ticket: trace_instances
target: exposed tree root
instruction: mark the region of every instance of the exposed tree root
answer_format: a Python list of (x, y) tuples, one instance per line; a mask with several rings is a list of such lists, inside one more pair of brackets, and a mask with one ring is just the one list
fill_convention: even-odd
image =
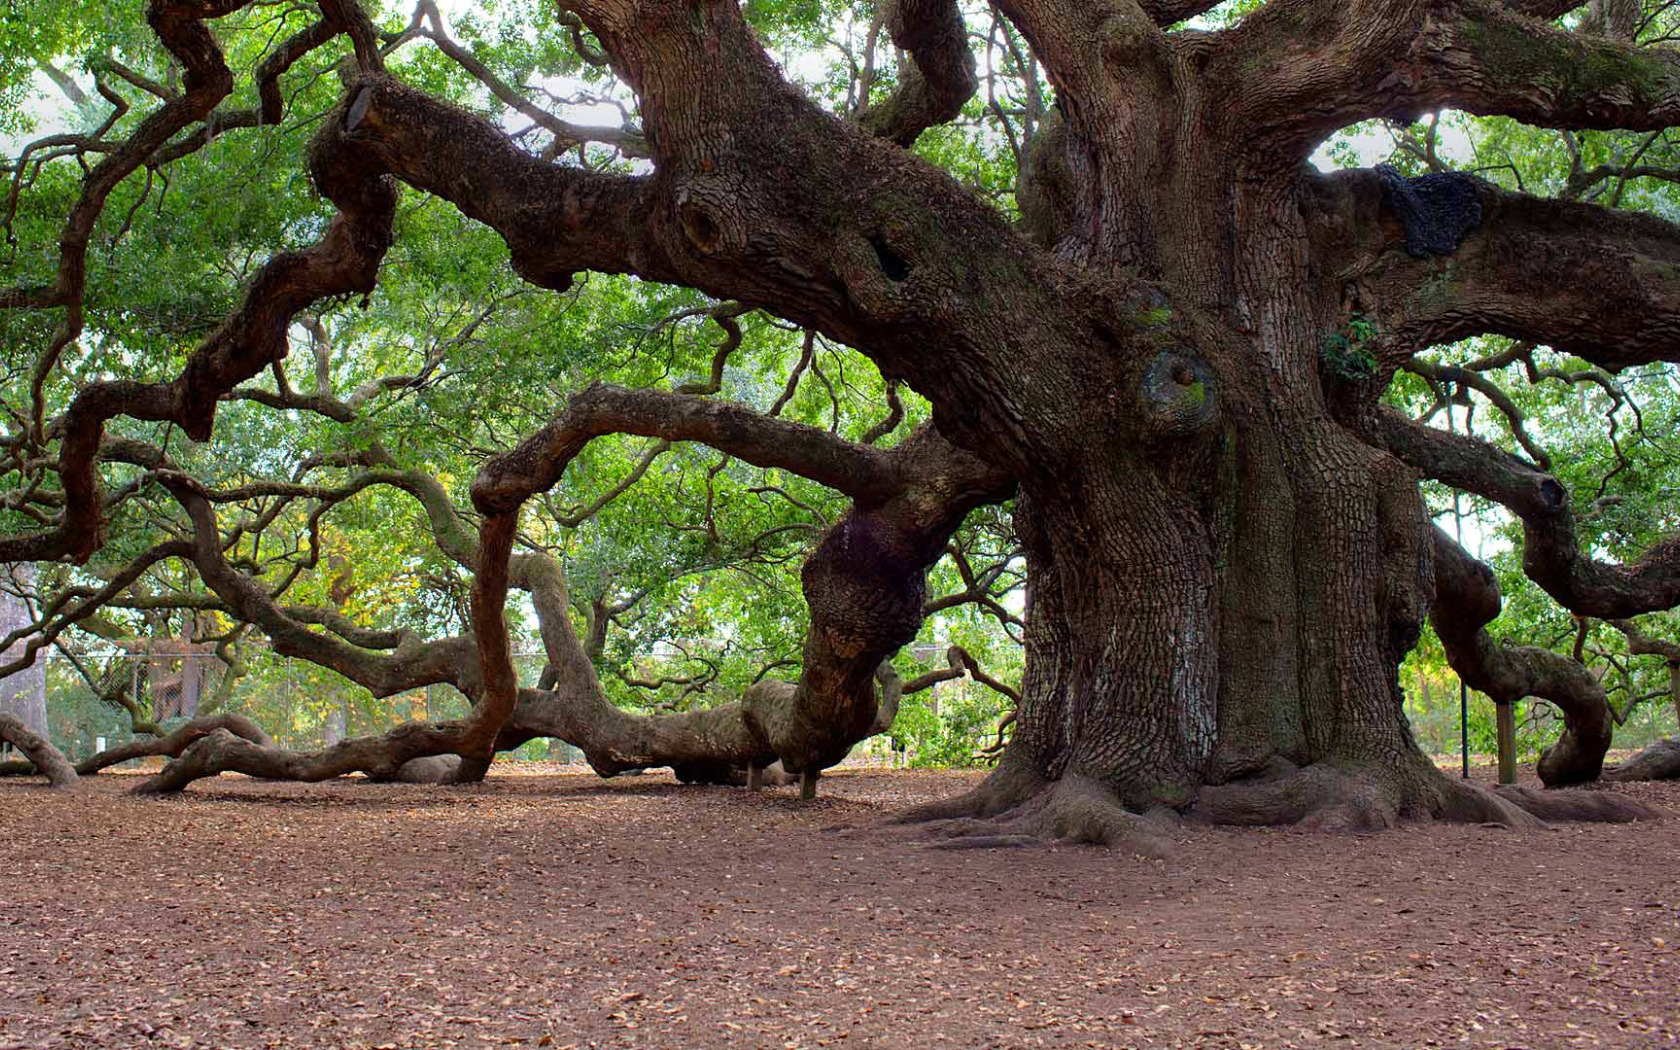
[(1407, 820), (1426, 820), (1439, 815), (1451, 820), (1519, 826), (1539, 826), (1525, 812), (1481, 791), (1461, 790), (1445, 777), (1412, 770), (1410, 776), (1379, 777), (1320, 763), (1257, 781), (1241, 781), (1202, 789), (1194, 816), (1202, 823), (1243, 826), (1293, 826), (1326, 831), (1373, 831), (1386, 829)]
[(1518, 828), (1538, 828), (1554, 820), (1619, 822), (1661, 818), (1661, 812), (1644, 803), (1603, 791), (1541, 791), (1509, 787), (1490, 788), (1450, 778), (1427, 764), (1386, 773), (1376, 770), (1348, 770), (1321, 763), (1263, 782), (1241, 782), (1202, 789), (1194, 815), (1200, 822), (1241, 826), (1291, 825), (1324, 830), (1349, 831), (1379, 831), (1407, 821), (1440, 820), (1447, 822), (1489, 824)]
[(921, 807), (897, 818), (896, 823), (923, 823), (933, 838), (930, 847), (948, 849), (1017, 847), (1050, 841), (1099, 845), (1158, 859), (1171, 853), (1170, 829), (1177, 821), (1164, 813), (1136, 814), (1127, 810), (1113, 791), (1094, 779), (1068, 775), (1060, 780), (1040, 784), (1039, 789), (1007, 806), (1003, 800), (1019, 797), (1019, 785), (996, 786), (990, 780), (975, 791), (950, 802)]
[(77, 787), (79, 778), (76, 771), (57, 748), (47, 739), (29, 729), (20, 719), (10, 715), (0, 715), (0, 740), (8, 742), (24, 753), (34, 765), (47, 779), (50, 787), (59, 790), (73, 790)]
[[(1340, 767), (1326, 763), (1300, 768), (1277, 762), (1262, 777), (1202, 788), (1190, 817), (1201, 824), (1244, 826), (1292, 826), (1323, 831), (1378, 831), (1406, 822), (1434, 820), (1539, 829), (1552, 820), (1622, 822), (1662, 818), (1661, 810), (1610, 791), (1489, 788), (1451, 778), (1421, 759), (1392, 769)], [(1052, 782), (1007, 765), (967, 794), (912, 809), (895, 818), (894, 823), (926, 826), (936, 848), (1001, 848), (1055, 841), (1106, 845), (1154, 857), (1167, 855), (1180, 814), (1163, 806), (1141, 815), (1126, 809), (1115, 792), (1096, 779), (1069, 775)]]
[(1496, 786), (1489, 789), (1502, 799), (1545, 821), (1601, 822), (1624, 823), (1642, 820), (1660, 820), (1666, 816), (1663, 811), (1642, 801), (1609, 791), (1588, 789), (1566, 790), (1537, 790), (1512, 786)]
[(1004, 761), (982, 783), (962, 795), (937, 800), (905, 810), (893, 818), (890, 823), (912, 825), (929, 824), (959, 818), (986, 818), (1001, 814), (1037, 796), (1049, 787), (1050, 782), (1016, 764)]
[(1631, 759), (1605, 771), (1602, 779), (1613, 782), (1623, 782), (1680, 779), (1680, 739), (1667, 739), (1656, 741)]

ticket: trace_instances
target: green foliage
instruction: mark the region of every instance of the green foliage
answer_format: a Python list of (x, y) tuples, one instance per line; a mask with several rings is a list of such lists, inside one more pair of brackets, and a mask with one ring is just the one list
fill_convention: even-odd
[(1371, 378), (1375, 375), (1378, 363), (1375, 355), (1368, 346), (1377, 334), (1375, 322), (1355, 311), (1341, 329), (1327, 335), (1320, 344), (1320, 359), (1330, 373), (1343, 379), (1358, 381)]
[(905, 697), (888, 738), (891, 750), (901, 755), (910, 768), (961, 768), (982, 765), (981, 750), (992, 742), (994, 728), (1009, 709), (1008, 700), (981, 686), (962, 679), (924, 692)]
[[(215, 487), (288, 478), (303, 459), (382, 450), (396, 466), (433, 475), (463, 513), (477, 466), (541, 426), (591, 381), (668, 390), (707, 375), (723, 330), (704, 313), (716, 304), (695, 291), (588, 273), (566, 294), (534, 290), (513, 276), (500, 238), (436, 200), (405, 190), (379, 288), (366, 302), (326, 304), (311, 318), (329, 337), (318, 376), (309, 333), (297, 327), (284, 370), (296, 390), (323, 383), (341, 397), (396, 374), (421, 381), (371, 394), (354, 425), (233, 400), (220, 407), (214, 440), (198, 447), (157, 426), (118, 419), (110, 432), (164, 444), (185, 470)], [(615, 608), (596, 665), (611, 699), (633, 711), (687, 710), (732, 701), (760, 674), (797, 675), (806, 617), (798, 566), (846, 501), (818, 485), (685, 445), (660, 454), (637, 483), (587, 515), (640, 466), (648, 441), (619, 436), (592, 442), (526, 522), (522, 541), (564, 561), (580, 633), (598, 608)], [(179, 162), (133, 174), (116, 188), (91, 241), (86, 331), (45, 390), (49, 414), (93, 378), (165, 379), (238, 302), (252, 275), (276, 253), (312, 244), (333, 213), (309, 185), (306, 144), (339, 97), (337, 40), (286, 74), (287, 119), (277, 126), (231, 130)], [(1552, 469), (1581, 510), (1581, 543), (1601, 557), (1631, 560), (1680, 526), (1680, 391), (1669, 368), (1632, 368), (1614, 378), (1621, 402), (1568, 356), (1540, 347), (1534, 362), (1559, 374), (1528, 383), (1519, 364), (1492, 372), (1554, 455)], [(273, 516), (263, 538), (246, 534), (228, 551), (297, 603), (329, 605), (361, 625), (439, 635), (466, 630), (469, 575), (434, 542), (424, 510), (409, 494), (374, 486), (312, 518), (308, 503), (257, 498), (228, 509), (228, 518)], [(1680, 168), (1680, 140), (1607, 131), (1558, 132), (1446, 112), (1404, 128), (1376, 120), (1348, 128), (1325, 146), (1326, 163), (1343, 168), (1386, 160), (1412, 175), (1444, 162), (1510, 187), (1680, 218), (1680, 187), (1660, 179), (1582, 179), (1602, 167)], [(172, 75), (138, 0), (14, 0), (0, 19), (0, 133), (13, 155), (33, 136), (95, 129), (110, 111), (91, 87), (113, 59), (162, 82)], [(966, 4), (985, 87), (956, 121), (922, 135), (915, 152), (1013, 219), (1021, 146), (1054, 97), (1019, 34)], [(559, 112), (574, 101), (636, 123), (636, 98), (608, 69), (586, 63), (545, 0), (446, 5), (450, 33), (508, 83)], [(857, 85), (876, 5), (858, 0), (745, 0), (744, 13), (787, 73), (834, 113), (884, 98), (898, 85), (898, 55), (878, 37), (871, 85)], [(463, 700), (448, 691), (378, 700), (332, 673), (272, 658), (256, 643), (231, 702), (300, 747), (317, 743), (330, 712), (344, 710), (351, 731), (375, 731), (411, 717), (459, 715)], [(1576, 624), (1521, 573), (1521, 529), (1497, 507), (1427, 485), (1429, 508), (1496, 568), (1507, 600), (1491, 631), (1516, 643), (1568, 648)], [(971, 763), (1009, 703), (969, 681), (906, 697), (892, 736), (916, 765)], [(851, 349), (819, 340), (780, 414), (858, 439), (884, 415), (886, 384), (871, 362)], [(60, 157), (24, 180), (4, 257), (5, 284), (29, 287), (52, 281), (61, 222), (81, 189), (82, 168)], [(749, 311), (718, 395), (764, 410), (780, 401), (805, 352), (803, 334), (786, 321)], [(108, 543), (86, 567), (52, 566), (54, 585), (92, 586), (174, 529), (169, 502), (132, 467), (109, 464), (102, 480), (138, 491), (112, 508)], [(961, 643), (998, 679), (1020, 681), (1019, 627), (972, 603), (933, 616), (898, 663), (906, 678), (929, 669), (915, 657)], [(1457, 684), (1429, 632), (1401, 674), (1418, 737), (1435, 750), (1457, 746)], [(250, 74), (276, 41), (315, 17), (308, 7), (256, 6), (216, 22), (238, 85), (231, 106), (254, 103)], [(1389, 405), (1522, 452), (1497, 414), (1403, 372), (1383, 395)], [(522, 129), (486, 89), (423, 39), (392, 53), (391, 70), (408, 83)], [(44, 311), (0, 311), (0, 403), (23, 419), (29, 372), (58, 319)], [(1007, 506), (975, 512), (955, 541), (975, 565), (1003, 564), (1000, 609), (1019, 614), (1022, 570)], [(1660, 663), (1629, 656), (1618, 632), (1593, 623), (1587, 642), (1618, 706), (1663, 686)], [(1325, 375), (1350, 382), (1377, 375), (1375, 318), (1357, 311), (1319, 346)], [(123, 718), (66, 678), (56, 686), (55, 718), (114, 738)], [(204, 595), (191, 575), (168, 563), (146, 576), (147, 594)], [(157, 108), (157, 99), (108, 78), (132, 106), (107, 135), (126, 136)], [(1262, 0), (1232, 0), (1191, 21), (1196, 29), (1225, 29), (1260, 8)], [(1485, 338), (1434, 351), (1436, 363), (1461, 365), (1507, 347)], [(591, 145), (555, 160), (623, 171), (642, 164)], [(1618, 733), (1618, 744), (1663, 727), (1669, 709), (1651, 704)], [(1522, 742), (1530, 755), (1556, 735), (1556, 720), (1523, 716)], [(962, 575), (948, 557), (930, 572), (931, 596), (963, 591)], [(154, 627), (138, 609), (109, 612), (115, 633), (143, 637)], [(73, 79), (92, 102), (78, 108), (40, 72), (45, 62)], [(1492, 705), (1471, 704), (1472, 746), (1491, 748)], [(515, 648), (537, 651), (534, 613), (514, 608)], [(907, 418), (883, 443), (897, 442), (929, 414), (925, 402), (906, 394)], [(384, 30), (400, 31), (411, 9), (391, 2), (370, 8)], [(1675, 13), (1655, 12), (1647, 35), (1673, 33)], [(10, 507), (0, 510), (0, 530), (33, 526)], [(1167, 325), (1169, 307), (1142, 310), (1142, 327)], [(1652, 616), (1649, 629), (1673, 638), (1680, 623)], [(313, 477), (341, 484), (352, 472), (330, 467)], [(279, 380), (267, 373), (248, 385), (272, 395)], [(534, 657), (519, 670), (532, 683), (542, 668)]]

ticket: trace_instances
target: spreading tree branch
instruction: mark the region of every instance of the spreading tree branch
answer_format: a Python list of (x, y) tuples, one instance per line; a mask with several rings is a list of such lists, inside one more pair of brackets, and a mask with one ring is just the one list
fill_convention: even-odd
[(885, 24), (893, 43), (913, 60), (900, 68), (898, 85), (890, 96), (864, 109), (857, 119), (873, 134), (908, 148), (923, 131), (956, 118), (977, 89), (976, 63), (968, 45), (967, 34), (958, 0), (886, 0)]
[(1360, 120), (1383, 117), (1410, 123), (1426, 112), (1449, 107), (1480, 115), (1502, 115), (1542, 127), (1651, 130), (1680, 124), (1680, 52), (1555, 27), (1534, 16), (1555, 17), (1567, 4), (1536, 2), (1526, 12), (1501, 0), (1273, 0), (1224, 36), (1210, 71), (1239, 85), (1238, 124), (1251, 139), (1263, 140), (1287, 163), (1303, 157), (1331, 134)]
[(1380, 355), (1396, 364), (1418, 350), (1479, 334), (1499, 334), (1550, 345), (1612, 371), (1634, 365), (1680, 359), (1680, 227), (1648, 214), (1507, 192), (1485, 181), (1472, 183), (1481, 215), (1455, 252), (1421, 257), (1406, 252), (1407, 231), (1379, 175), (1363, 169), (1312, 179), (1314, 248), (1342, 282), (1357, 285), (1363, 307), (1378, 322)]
[(140, 421), (172, 422), (197, 441), (209, 438), (219, 400), (239, 383), (285, 355), (292, 317), (321, 298), (372, 291), (383, 255), (390, 243), (396, 196), (393, 184), (342, 148), (343, 110), (333, 115), (312, 146), (311, 157), (315, 185), (341, 209), (319, 242), (301, 252), (281, 252), (264, 265), (247, 290), (242, 306), (193, 352), (181, 373), (170, 383), (146, 383), (124, 380), (96, 382), (79, 392), (53, 430), (61, 438), (57, 468), (63, 484), (63, 509), (56, 526), (43, 532), (0, 538), (0, 561), (46, 561), (68, 556), (81, 562), (100, 546), (104, 512), (97, 468), (107, 422), (121, 414)]
[(1372, 420), (1372, 439), (1425, 476), (1501, 504), (1520, 519), (1524, 529), (1523, 572), (1565, 608), (1579, 615), (1610, 619), (1620, 619), (1680, 605), (1680, 537), (1658, 541), (1633, 565), (1617, 565), (1596, 560), (1580, 547), (1566, 490), (1554, 477), (1477, 439), (1422, 426), (1386, 409)]

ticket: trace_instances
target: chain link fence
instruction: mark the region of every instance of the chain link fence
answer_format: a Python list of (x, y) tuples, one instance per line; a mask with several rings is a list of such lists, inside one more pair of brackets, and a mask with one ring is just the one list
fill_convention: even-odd
[[(238, 713), (251, 717), (271, 735), (279, 746), (296, 750), (317, 750), (347, 737), (379, 733), (409, 721), (442, 721), (466, 715), (471, 703), (451, 685), (434, 685), (381, 699), (335, 673), (308, 662), (247, 647), (238, 673), (212, 651), (119, 651), (71, 657), (56, 651), (43, 657), (49, 735), (73, 762), (136, 737), (135, 721), (152, 722), (165, 732), (201, 714)], [(577, 750), (558, 742), (532, 741), (517, 752), (520, 758), (565, 761), (577, 760)], [(543, 667), (542, 653), (517, 653), (514, 661), (522, 685), (535, 685)]]
[[(1420, 675), (1403, 675), (1404, 709), (1420, 748), (1438, 759), (1460, 755), (1462, 738), (1459, 680), (1449, 675), (1429, 680)], [(1625, 724), (1614, 726), (1612, 749), (1635, 751), (1680, 732), (1673, 702), (1666, 697), (1642, 702), (1628, 715)], [(1562, 716), (1547, 702), (1527, 698), (1516, 704), (1517, 748), (1519, 760), (1530, 761), (1557, 740), (1563, 728)], [(1497, 748), (1496, 705), (1485, 694), (1469, 690), (1467, 738), (1470, 753), (1490, 761)], [(1618, 709), (1624, 699), (1617, 697)]]
[[(134, 720), (122, 702), (132, 703), (135, 716), (166, 731), (198, 715), (241, 712), (257, 721), (283, 748), (317, 750), (346, 737), (378, 733), (408, 721), (442, 721), (466, 715), (470, 702), (452, 686), (436, 685), (381, 699), (327, 669), (247, 645), (238, 675), (215, 654), (177, 643), (142, 651), (116, 651), (70, 657), (56, 651), (42, 657), (50, 738), (74, 761), (135, 737)], [(1413, 677), (1406, 681), (1406, 712), (1420, 746), (1435, 756), (1457, 755), (1460, 747), (1459, 693), (1456, 678), (1429, 682)], [(910, 750), (951, 751), (945, 760), (987, 742), (998, 714), (994, 697), (975, 714), (966, 716), (964, 701), (976, 687), (963, 679), (942, 686), (913, 705), (940, 722), (963, 721), (962, 727), (939, 725), (940, 736), (962, 736), (942, 748), (918, 737), (935, 732), (930, 725), (909, 742)], [(1673, 703), (1659, 699), (1641, 704), (1615, 733), (1614, 748), (1635, 750), (1680, 732)], [(1527, 700), (1518, 705), (1519, 753), (1531, 758), (1557, 738), (1562, 722), (1548, 703)], [(898, 764), (906, 761), (904, 737), (914, 731), (915, 710), (908, 703), (893, 734), (859, 748), (854, 760), (868, 764)], [(1496, 737), (1494, 705), (1484, 695), (1470, 693), (1470, 751), (1491, 755)], [(576, 749), (557, 741), (537, 740), (524, 745), (511, 758), (568, 762), (581, 760)], [(541, 652), (515, 653), (515, 666), (522, 685), (535, 685), (545, 662)], [(943, 651), (927, 646), (928, 653), (915, 652), (918, 662), (932, 665)], [(103, 699), (120, 693), (124, 701)]]

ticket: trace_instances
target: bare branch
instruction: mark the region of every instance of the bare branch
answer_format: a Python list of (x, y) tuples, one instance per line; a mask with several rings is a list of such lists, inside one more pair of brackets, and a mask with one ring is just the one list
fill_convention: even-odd
[(647, 144), (638, 131), (628, 128), (593, 127), (578, 125), (561, 119), (529, 101), (521, 91), (500, 78), (475, 55), (452, 38), (445, 28), (442, 16), (433, 0), (421, 0), (415, 11), (416, 25), (430, 23), (430, 29), (416, 28), (415, 32), (433, 41), (439, 49), (486, 87), (501, 102), (551, 133), (556, 139), (556, 152), (579, 142), (601, 142), (615, 147), (629, 157), (647, 156)]
[(904, 408), (896, 380), (886, 383), (886, 396), (888, 404), (888, 412), (886, 416), (867, 431), (860, 440), (863, 445), (873, 445), (893, 432), (904, 418)]
[(743, 336), (737, 319), (748, 310), (740, 303), (729, 302), (721, 304), (707, 312), (708, 316), (725, 331), (725, 339), (715, 350), (707, 380), (682, 384), (674, 389), (677, 394), (710, 395), (718, 393), (722, 386), (724, 370), (730, 356), (740, 347)]
[(609, 433), (630, 433), (676, 441), (697, 440), (760, 466), (785, 468), (863, 500), (881, 500), (901, 485), (890, 454), (842, 440), (816, 428), (763, 416), (744, 406), (703, 397), (595, 384), (572, 398), (566, 412), (514, 451), (489, 462), (474, 485), (474, 502), (484, 509), (513, 505), (552, 487), (575, 455), (592, 438)]

